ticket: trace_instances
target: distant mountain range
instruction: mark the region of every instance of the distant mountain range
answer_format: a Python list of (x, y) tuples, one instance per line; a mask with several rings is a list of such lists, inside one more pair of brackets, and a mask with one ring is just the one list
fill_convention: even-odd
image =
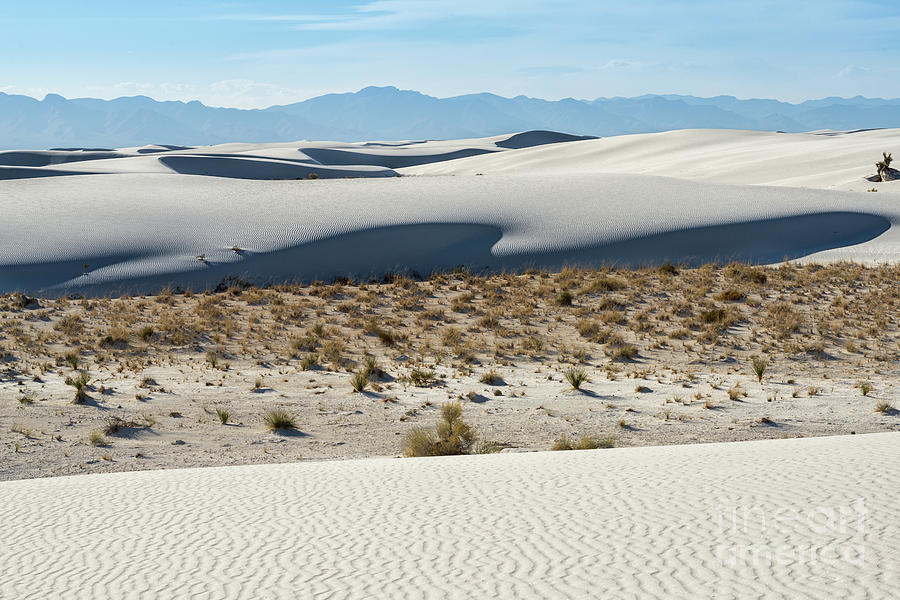
[(273, 142), (305, 139), (342, 141), (432, 139), (478, 137), (537, 129), (602, 136), (693, 128), (721, 128), (796, 132), (826, 129), (900, 128), (900, 99), (828, 98), (795, 104), (765, 99), (741, 100), (727, 95), (708, 98), (674, 95), (648, 95), (631, 98), (566, 99), (550, 101), (520, 96), (508, 98), (486, 93), (440, 98), (392, 87), (368, 87), (354, 93), (329, 94), (292, 104), (252, 110), (209, 107), (199, 102), (159, 101), (143, 96), (103, 100), (87, 98), (67, 99), (51, 93), (41, 101), (30, 97), (0, 93), (0, 149), (70, 147), (96, 147), (109, 148), (155, 144), (203, 145), (230, 142)]

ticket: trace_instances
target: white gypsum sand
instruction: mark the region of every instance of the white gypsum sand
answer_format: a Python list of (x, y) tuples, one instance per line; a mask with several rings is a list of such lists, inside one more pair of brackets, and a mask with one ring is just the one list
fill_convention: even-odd
[[(206, 289), (231, 276), (258, 283), (345, 276), (366, 277), (391, 271), (422, 272), (465, 265), (471, 268), (619, 264), (742, 260), (770, 264), (784, 259), (892, 261), (898, 256), (896, 183), (880, 184), (881, 194), (830, 191), (817, 188), (862, 189), (873, 158), (897, 140), (896, 130), (833, 134), (785, 134), (696, 130), (519, 147), (564, 139), (548, 133), (440, 142), (360, 143), (232, 144), (200, 149), (146, 148), (88, 154), (98, 160), (86, 160), (76, 152), (0, 152), (1, 169), (45, 171), (45, 177), (21, 177), (0, 182), (0, 292), (18, 290), (50, 294), (152, 291), (168, 286)], [(339, 181), (295, 181), (316, 172)], [(447, 177), (389, 177), (397, 174), (449, 173)], [(90, 174), (58, 176), (81, 169)]]
[(896, 498), (900, 488), (900, 433), (685, 446), (396, 460), (384, 459), (106, 474), (0, 483), (0, 563), (0, 596), (12, 598), (176, 598), (189, 597), (268, 598), (328, 597), (351, 598), (765, 598), (818, 599), (827, 597), (896, 598), (900, 593), (896, 549), (900, 544)]

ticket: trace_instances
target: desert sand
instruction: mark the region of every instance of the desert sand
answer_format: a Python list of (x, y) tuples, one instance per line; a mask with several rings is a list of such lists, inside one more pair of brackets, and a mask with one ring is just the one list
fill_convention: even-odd
[[(259, 284), (350, 276), (360, 279), (393, 271), (422, 274), (463, 265), (471, 270), (540, 267), (659, 264), (666, 261), (690, 264), (736, 260), (766, 264), (799, 258), (816, 261), (854, 260), (872, 263), (892, 261), (899, 255), (897, 182), (869, 183), (873, 161), (899, 137), (895, 130), (848, 133), (796, 134), (691, 131), (607, 139), (567, 141), (513, 149), (502, 146), (515, 136), (451, 142), (264, 145), (232, 144), (199, 150), (129, 149), (123, 157), (86, 160), (76, 152), (0, 153), (0, 162), (45, 166), (8, 166), (16, 178), (0, 181), (0, 292), (107, 294), (155, 291), (163, 287), (211, 289), (228, 276)], [(523, 138), (530, 143), (560, 139), (549, 134)], [(296, 181), (315, 172), (337, 180)], [(42, 173), (42, 177), (21, 177), (21, 169)], [(451, 176), (412, 176), (436, 172)], [(95, 174), (70, 175), (76, 169)]]
[(0, 547), (0, 595), (17, 598), (282, 598), (315, 597), (364, 598), (793, 598), (893, 598), (900, 594), (900, 576), (896, 564), (900, 433), (840, 437), (569, 452), (388, 460), (371, 460), (139, 472), (7, 482), (0, 486), (0, 517), (4, 542)]
[[(874, 161), (900, 141), (899, 130), (791, 134), (693, 130), (593, 140), (536, 131), (474, 140), (271, 144), (0, 152), (0, 481), (0, 597), (48, 597), (368, 597), (892, 598), (900, 594), (896, 567), (897, 412), (900, 182), (873, 182)], [(479, 456), (399, 459), (411, 430), (434, 427), (443, 404), (453, 401), (477, 431)], [(273, 410), (294, 419), (289, 427), (268, 427)], [(579, 442), (599, 450), (545, 452)]]

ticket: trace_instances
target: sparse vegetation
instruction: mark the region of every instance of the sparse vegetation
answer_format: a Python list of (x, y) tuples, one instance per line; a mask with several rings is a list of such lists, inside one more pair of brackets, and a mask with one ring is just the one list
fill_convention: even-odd
[(276, 408), (268, 410), (264, 417), (264, 422), (268, 430), (275, 432), (280, 430), (285, 431), (295, 430), (297, 426), (295, 418), (284, 409)]
[(758, 382), (761, 383), (766, 370), (769, 363), (763, 358), (759, 357), (752, 357), (752, 368), (758, 379)]
[(224, 425), (228, 424), (231, 418), (231, 413), (226, 409), (222, 407), (218, 407), (214, 410), (221, 424)]
[(477, 437), (476, 431), (462, 419), (462, 407), (459, 402), (451, 401), (441, 405), (441, 419), (433, 431), (428, 429), (420, 428), (414, 428), (407, 432), (403, 445), (403, 453), (409, 457), (456, 455), (469, 454), (472, 450)]
[(556, 451), (575, 450), (582, 450), (606, 448), (614, 448), (616, 440), (615, 436), (606, 436), (598, 438), (593, 436), (585, 435), (581, 436), (577, 441), (570, 439), (567, 435), (563, 434), (553, 443), (552, 450)]
[(579, 390), (584, 383), (588, 381), (588, 377), (586, 373), (583, 369), (577, 367), (573, 367), (566, 370), (564, 373), (566, 380), (570, 385), (572, 389)]

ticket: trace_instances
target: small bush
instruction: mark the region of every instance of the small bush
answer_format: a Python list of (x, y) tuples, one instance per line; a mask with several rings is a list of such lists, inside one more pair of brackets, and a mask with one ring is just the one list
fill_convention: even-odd
[(81, 404), (85, 402), (90, 398), (87, 393), (87, 389), (89, 382), (89, 377), (87, 373), (81, 372), (78, 376), (74, 378), (70, 376), (65, 379), (65, 384), (74, 387), (76, 391), (75, 396), (73, 400), (73, 404)]
[(231, 417), (230, 412), (226, 409), (219, 407), (215, 408), (215, 412), (220, 421), (221, 424), (224, 425), (228, 423)]
[(571, 306), (573, 302), (574, 297), (572, 293), (567, 290), (565, 290), (559, 294), (556, 299), (556, 304), (560, 306)]
[(77, 370), (80, 362), (78, 352), (73, 350), (74, 351), (67, 352), (64, 356), (65, 360), (73, 370)]
[(588, 381), (587, 373), (584, 370), (577, 367), (572, 367), (564, 372), (564, 376), (573, 389), (579, 390), (584, 383)]
[(426, 387), (433, 381), (435, 374), (433, 370), (415, 369), (408, 374), (408, 379), (414, 386), (421, 387)]
[(283, 409), (271, 409), (264, 415), (264, 421), (266, 426), (270, 431), (285, 430), (292, 430), (296, 429), (296, 422), (293, 416)]
[(317, 366), (318, 362), (318, 355), (314, 353), (308, 353), (302, 358), (301, 363), (301, 368), (305, 371)]
[(877, 403), (874, 410), (879, 413), (883, 414), (887, 414), (892, 413), (894, 409), (890, 402), (886, 401), (887, 400), (882, 400)]
[(481, 376), (479, 381), (484, 384), (491, 385), (500, 385), (504, 383), (503, 379), (492, 369), (485, 373)]
[(369, 381), (368, 377), (365, 372), (361, 372), (354, 373), (351, 377), (351, 384), (353, 388), (354, 392), (360, 393), (365, 391), (368, 385)]
[(108, 445), (107, 441), (102, 433), (98, 431), (94, 431), (89, 434), (88, 438), (88, 442), (91, 446), (98, 447), (104, 447)]
[(138, 330), (137, 335), (139, 339), (146, 343), (150, 341), (154, 334), (154, 328), (150, 325), (145, 325)]
[(611, 448), (615, 446), (615, 436), (605, 436), (599, 438), (587, 435), (583, 435), (577, 442), (571, 439), (564, 434), (557, 439), (552, 448), (554, 451), (577, 450), (602, 449)]
[(764, 358), (758, 357), (754, 357), (752, 360), (752, 366), (754, 372), (758, 378), (758, 382), (761, 383), (768, 364)]
[(863, 396), (868, 396), (872, 389), (872, 384), (868, 382), (862, 382), (860, 385), (860, 389)]
[(441, 419), (433, 431), (422, 428), (411, 429), (404, 438), (403, 451), (405, 455), (411, 457), (457, 455), (469, 454), (473, 450), (477, 435), (476, 430), (462, 419), (462, 406), (457, 400), (441, 404)]

